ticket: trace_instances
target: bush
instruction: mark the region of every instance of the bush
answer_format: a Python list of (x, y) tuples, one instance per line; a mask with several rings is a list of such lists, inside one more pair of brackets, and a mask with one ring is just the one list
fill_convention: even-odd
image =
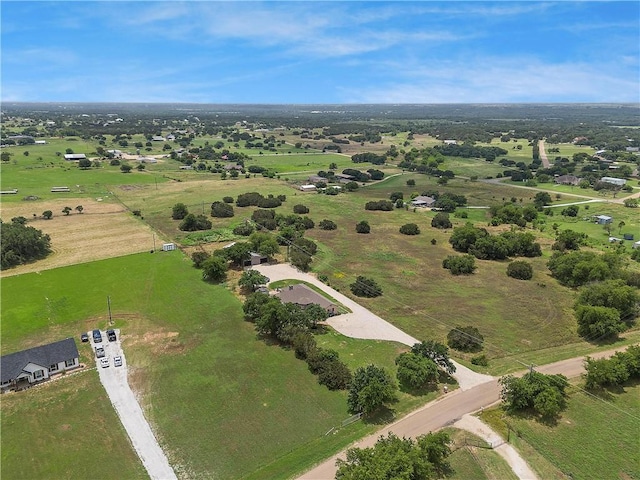
[(507, 270), (507, 275), (510, 277), (522, 280), (530, 280), (533, 276), (533, 270), (532, 266), (528, 262), (522, 261), (515, 261), (508, 264)]
[(393, 211), (394, 203), (388, 200), (380, 200), (378, 201), (370, 201), (365, 204), (365, 209), (375, 211)]
[(172, 219), (176, 220), (180, 220), (184, 219), (187, 214), (189, 213), (188, 210), (187, 206), (183, 203), (176, 203), (173, 208), (172, 211)]
[(257, 206), (261, 207), (262, 208), (274, 208), (278, 207), (282, 205), (282, 201), (279, 198), (275, 197), (266, 197), (268, 198), (263, 198), (259, 200)]
[(205, 216), (201, 215), (188, 214), (183, 220), (179, 226), (180, 231), (195, 231), (206, 230), (211, 229), (212, 225), (211, 223)]
[(475, 258), (471, 255), (465, 255), (461, 256), (449, 256), (444, 260), (442, 264), (444, 269), (449, 269), (453, 275), (472, 274), (477, 267), (475, 265)]
[(254, 228), (251, 224), (247, 223), (244, 223), (235, 227), (234, 226), (233, 233), (235, 235), (248, 236), (252, 233), (254, 232)]
[(211, 208), (211, 216), (214, 217), (226, 218), (233, 217), (234, 215), (233, 207), (227, 203), (217, 201), (212, 203)]
[(228, 203), (233, 203), (234, 201), (233, 197), (229, 196), (225, 196), (224, 198), (223, 196), (223, 202)]
[(407, 235), (417, 235), (421, 232), (417, 224), (413, 223), (409, 223), (402, 226), (399, 228), (400, 233)]
[(362, 221), (357, 224), (356, 225), (356, 232), (359, 233), (366, 234), (370, 233), (370, 227), (367, 221)]
[(487, 355), (482, 354), (484, 355), (475, 356), (471, 358), (471, 362), (473, 365), (484, 366), (486, 366), (485, 367), (489, 365), (489, 362), (486, 356)]
[(415, 180), (411, 179), (409, 180), (407, 180), (406, 183), (407, 186), (415, 186)]
[(203, 267), (202, 266), (203, 262), (209, 258), (210, 256), (207, 252), (201, 251), (195, 251), (191, 256), (193, 263), (194, 267), (199, 269)]
[(449, 214), (444, 212), (438, 212), (434, 217), (431, 222), (431, 226), (435, 228), (442, 229), (452, 228), (452, 222), (450, 221)]
[(294, 213), (299, 214), (305, 214), (309, 213), (309, 209), (307, 206), (300, 204), (296, 204), (298, 205), (294, 205), (293, 210)]
[(337, 225), (336, 223), (332, 221), (327, 219), (323, 219), (323, 220), (319, 222), (319, 225), (320, 229), (325, 230), (335, 230), (337, 229)]
[(447, 336), (447, 340), (448, 346), (457, 350), (465, 352), (476, 352), (482, 350), (483, 337), (477, 328), (472, 326), (467, 326), (463, 327), (457, 327), (451, 330), (450, 331)]
[(350, 285), (350, 289), (354, 295), (361, 297), (373, 298), (382, 295), (382, 290), (380, 286), (372, 279), (367, 278), (363, 276), (358, 276), (355, 282)]

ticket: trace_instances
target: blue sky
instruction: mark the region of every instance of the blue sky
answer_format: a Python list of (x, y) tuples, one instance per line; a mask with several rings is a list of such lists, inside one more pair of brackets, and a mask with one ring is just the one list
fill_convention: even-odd
[(506, 2), (381, 2), (324, 2), (172, 1), (50, 2), (1, 1), (1, 101), (272, 103), (466, 103), (531, 102), (640, 102), (640, 2)]

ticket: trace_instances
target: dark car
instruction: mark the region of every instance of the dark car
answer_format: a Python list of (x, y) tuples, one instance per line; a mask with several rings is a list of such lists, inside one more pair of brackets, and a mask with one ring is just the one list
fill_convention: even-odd
[(81, 334), (81, 341), (84, 343), (89, 341), (89, 337), (87, 333), (86, 332)]
[(101, 358), (106, 356), (104, 348), (100, 347), (96, 347), (96, 354), (97, 358)]
[(94, 343), (100, 343), (102, 342), (102, 338), (100, 330), (96, 329), (95, 331), (94, 329), (92, 333), (93, 337)]
[(109, 342), (116, 341), (116, 334), (114, 330), (112, 329), (110, 329), (106, 331), (106, 332)]

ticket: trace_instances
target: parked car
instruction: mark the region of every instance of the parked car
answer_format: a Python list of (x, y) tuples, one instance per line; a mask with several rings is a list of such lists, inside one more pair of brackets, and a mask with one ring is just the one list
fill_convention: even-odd
[(115, 367), (119, 367), (122, 366), (122, 357), (120, 356), (115, 356), (114, 359), (114, 365)]
[(100, 347), (96, 347), (96, 354), (97, 358), (100, 358), (105, 357), (105, 352), (104, 348)]
[(110, 329), (106, 331), (106, 332), (109, 342), (116, 341), (116, 334), (114, 330), (112, 329)]
[(110, 363), (108, 358), (106, 357), (104, 357), (100, 359), (100, 364), (102, 368), (106, 368), (109, 367)]
[(96, 329), (92, 332), (94, 343), (100, 343), (102, 342), (102, 338), (100, 330)]
[(85, 332), (81, 334), (81, 340), (84, 344), (85, 343), (89, 341), (89, 338), (88, 333)]

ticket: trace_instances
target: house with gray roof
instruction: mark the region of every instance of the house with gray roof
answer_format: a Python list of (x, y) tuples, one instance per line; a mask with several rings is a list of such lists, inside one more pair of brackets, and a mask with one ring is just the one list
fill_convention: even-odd
[(67, 161), (78, 161), (87, 158), (85, 154), (65, 154), (63, 158)]
[(68, 338), (63, 340), (49, 344), (35, 347), (0, 357), (0, 370), (1, 376), (0, 385), (2, 393), (11, 390), (20, 390), (47, 380), (57, 374), (80, 367), (78, 350), (73, 338)]
[(329, 315), (335, 315), (339, 314), (337, 305), (333, 303), (323, 296), (307, 286), (303, 284), (295, 284), (282, 288), (277, 294), (277, 295), (283, 303), (292, 303), (298, 305), (303, 308), (305, 308), (312, 304), (319, 305), (327, 311)]
[(437, 201), (433, 198), (428, 196), (422, 196), (422, 195), (414, 198), (411, 202), (411, 206), (416, 207), (433, 207), (436, 202)]

